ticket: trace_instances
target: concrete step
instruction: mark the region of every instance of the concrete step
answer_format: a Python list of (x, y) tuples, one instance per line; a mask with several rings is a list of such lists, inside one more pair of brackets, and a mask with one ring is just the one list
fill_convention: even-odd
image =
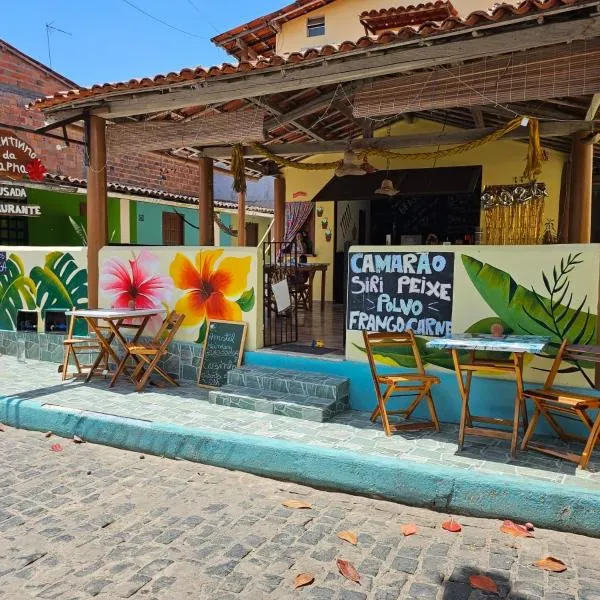
[(334, 400), (342, 400), (349, 397), (349, 379), (325, 374), (273, 368), (269, 367), (243, 366), (228, 372), (228, 384), (236, 386), (276, 392)]
[(238, 408), (320, 422), (327, 421), (335, 415), (348, 410), (349, 406), (347, 397), (342, 399), (331, 399), (248, 387), (229, 384), (218, 389), (209, 391), (209, 402), (219, 405)]

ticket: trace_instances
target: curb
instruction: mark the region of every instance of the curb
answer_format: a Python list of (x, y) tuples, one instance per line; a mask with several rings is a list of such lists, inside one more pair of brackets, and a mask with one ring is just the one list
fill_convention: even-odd
[(567, 486), (503, 475), (476, 473), (452, 467), (397, 460), (388, 457), (360, 454), (270, 438), (185, 427), (57, 407), (45, 407), (39, 401), (5, 397), (0, 399), (0, 422), (17, 428), (52, 432), (67, 439), (76, 435), (89, 442), (175, 459), (182, 459), (299, 483), (315, 487), (380, 498), (404, 504), (423, 507), (446, 513), (532, 522), (538, 527), (600, 537), (600, 493)]

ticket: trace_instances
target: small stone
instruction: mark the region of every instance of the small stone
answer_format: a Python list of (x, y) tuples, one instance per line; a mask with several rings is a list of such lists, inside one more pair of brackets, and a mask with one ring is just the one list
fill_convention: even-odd
[(397, 556), (392, 563), (391, 568), (397, 571), (400, 571), (409, 574), (413, 574), (416, 572), (418, 565), (418, 561), (413, 559), (408, 558), (401, 556)]

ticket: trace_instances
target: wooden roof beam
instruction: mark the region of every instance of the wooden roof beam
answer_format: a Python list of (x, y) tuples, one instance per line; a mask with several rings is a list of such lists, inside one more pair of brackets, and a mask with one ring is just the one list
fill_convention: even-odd
[(600, 93), (595, 93), (592, 97), (590, 104), (585, 117), (586, 121), (591, 121), (595, 119), (597, 113), (600, 106)]
[[(467, 129), (460, 131), (442, 132), (430, 134), (416, 134), (397, 136), (389, 136), (371, 139), (358, 138), (350, 141), (346, 139), (340, 140), (330, 140), (322, 142), (308, 142), (273, 144), (268, 148), (274, 153), (283, 156), (294, 156), (339, 153), (343, 153), (348, 147), (357, 151), (374, 147), (382, 149), (400, 150), (403, 148), (461, 144), (482, 138), (494, 132), (496, 128), (489, 127), (482, 129)], [(576, 132), (588, 131), (593, 133), (594, 123), (590, 121), (574, 121), (540, 123), (540, 137), (560, 137), (569, 136)], [(202, 151), (203, 156), (218, 158), (230, 156), (231, 152), (231, 146), (205, 147)], [(529, 129), (525, 127), (520, 127), (506, 135), (501, 139), (520, 140), (529, 138)], [(245, 146), (245, 156), (252, 158), (264, 156), (249, 146)]]
[(471, 108), (470, 111), (475, 127), (480, 129), (485, 127), (485, 121), (481, 110), (476, 108)]
[(256, 51), (245, 42), (242, 38), (238, 38), (236, 42), (237, 47), (239, 48), (242, 54), (242, 61), (247, 61), (250, 59), (254, 60), (258, 60), (259, 57)]

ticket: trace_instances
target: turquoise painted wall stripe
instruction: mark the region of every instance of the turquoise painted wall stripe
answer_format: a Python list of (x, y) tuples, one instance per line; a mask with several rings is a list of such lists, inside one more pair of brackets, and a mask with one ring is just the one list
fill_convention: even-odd
[[(162, 245), (163, 241), (162, 230), (162, 216), (163, 212), (174, 212), (174, 208), (170, 206), (140, 202), (136, 202), (137, 229), (136, 234), (136, 243), (139, 245)], [(190, 224), (184, 222), (184, 245), (189, 246), (193, 246), (198, 245), (199, 234), (197, 228), (199, 221), (199, 211), (195, 209), (183, 208), (177, 208), (177, 212), (182, 215)]]
[(442, 512), (530, 521), (538, 526), (600, 537), (600, 493), (519, 478), (471, 472), (447, 466), (442, 467), (319, 447), (262, 437), (188, 428), (84, 412), (75, 412), (55, 407), (51, 410), (43, 407), (39, 401), (14, 398), (0, 398), (0, 421), (19, 428), (53, 432), (68, 439), (76, 435), (87, 441), (173, 458), (179, 458), (335, 490), (380, 497), (393, 501), (431, 508)]

